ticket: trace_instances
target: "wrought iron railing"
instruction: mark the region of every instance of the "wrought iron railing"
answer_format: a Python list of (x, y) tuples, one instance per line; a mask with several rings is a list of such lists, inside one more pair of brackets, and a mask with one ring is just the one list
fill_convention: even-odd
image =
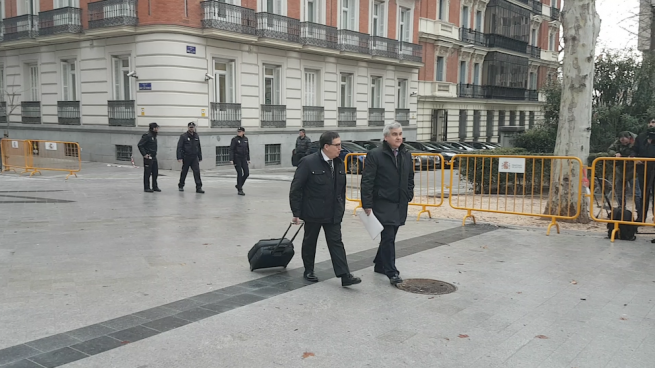
[(43, 36), (66, 33), (82, 33), (81, 14), (81, 8), (65, 7), (39, 13), (39, 35)]
[(526, 88), (520, 88), (497, 86), (486, 86), (487, 91), (486, 92), (487, 98), (495, 99), (516, 100), (526, 100)]
[(308, 127), (324, 127), (324, 107), (318, 106), (303, 106), (303, 126)]
[(386, 38), (378, 36), (370, 36), (370, 49), (371, 55), (378, 56), (395, 59), (399, 58), (398, 52), (399, 50), (399, 41)]
[(407, 42), (400, 42), (400, 48), (399, 52), (401, 60), (406, 60), (416, 62), (423, 62), (422, 53), (422, 45), (419, 45)]
[(395, 121), (399, 122), (400, 124), (404, 126), (408, 126), (410, 121), (410, 110), (408, 109), (398, 109), (398, 107), (395, 111)]
[(541, 0), (531, 0), (532, 11), (536, 14), (542, 14), (542, 4)]
[(554, 20), (559, 20), (560, 18), (560, 11), (559, 9), (555, 7), (551, 7), (551, 19)]
[(297, 44), (300, 40), (300, 21), (297, 19), (287, 17), (271, 13), (261, 12), (256, 14), (257, 16), (257, 37), (269, 38), (291, 42), (296, 42)]
[(209, 1), (203, 1), (201, 4), (203, 13), (202, 24), (203, 28), (218, 29), (237, 33), (241, 33), (251, 35), (256, 35), (257, 31), (257, 20), (255, 10), (225, 3), (214, 0)]
[(478, 85), (472, 84), (459, 84), (459, 88), (458, 95), (461, 98), (485, 98), (485, 86)]
[(261, 105), (261, 128), (286, 128), (286, 105)]
[(370, 35), (357, 32), (349, 30), (341, 29), (338, 31), (339, 41), (339, 50), (344, 51), (365, 54), (370, 54)]
[(22, 101), (21, 104), (21, 112), (22, 122), (26, 124), (41, 124), (41, 105), (40, 101)]
[(107, 101), (108, 105), (108, 118), (110, 126), (136, 126), (136, 121), (135, 100), (113, 100), (111, 101)]
[(35, 38), (38, 34), (38, 16), (26, 14), (20, 16), (4, 19), (3, 24), (4, 35), (3, 40), (4, 42), (30, 38)]
[(58, 119), (58, 123), (61, 125), (81, 125), (81, 120), (80, 101), (57, 101)]
[(338, 32), (337, 28), (315, 23), (307, 22), (301, 22), (301, 29), (300, 44), (320, 47), (337, 50), (338, 46)]
[(527, 53), (530, 57), (539, 59), (541, 56), (541, 49), (538, 47), (530, 45), (528, 45), (527, 48)]
[(531, 101), (538, 101), (539, 94), (537, 90), (527, 90), (526, 93), (526, 100)]
[(88, 25), (89, 29), (101, 28), (119, 26), (135, 26), (138, 24), (137, 9), (137, 0), (104, 0), (98, 2), (88, 3), (88, 12), (89, 20)]
[(6, 124), (8, 119), (7, 114), (7, 105), (5, 101), (1, 101), (0, 104), (0, 124)]
[(212, 102), (210, 112), (211, 127), (220, 128), (237, 128), (241, 126), (241, 103), (218, 103)]
[(368, 125), (371, 126), (384, 126), (385, 120), (385, 109), (383, 108), (369, 108), (368, 117)]
[(496, 47), (522, 53), (526, 53), (528, 42), (518, 40), (501, 35), (495, 34), (487, 34), (488, 43), (488, 47)]
[(357, 109), (354, 107), (338, 107), (338, 127), (355, 127), (357, 118)]
[(460, 40), (464, 42), (480, 46), (487, 46), (487, 35), (482, 32), (476, 31), (472, 29), (462, 28), (460, 31)]

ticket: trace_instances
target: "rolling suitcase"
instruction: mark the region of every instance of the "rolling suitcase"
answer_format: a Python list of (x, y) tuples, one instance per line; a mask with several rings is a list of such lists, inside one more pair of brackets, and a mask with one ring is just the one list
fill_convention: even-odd
[(290, 224), (282, 238), (274, 239), (265, 239), (258, 241), (248, 253), (248, 258), (250, 265), (251, 272), (258, 269), (277, 267), (286, 267), (293, 257), (295, 253), (294, 249), (293, 242), (303, 226), (303, 222), (291, 240), (285, 238), (288, 232), (294, 224)]

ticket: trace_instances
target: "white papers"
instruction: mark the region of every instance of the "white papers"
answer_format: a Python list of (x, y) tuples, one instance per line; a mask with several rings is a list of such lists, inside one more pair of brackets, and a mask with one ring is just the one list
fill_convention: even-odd
[(371, 214), (367, 216), (364, 210), (358, 212), (358, 215), (363, 224), (365, 228), (368, 232), (372, 239), (376, 239), (380, 235), (383, 230), (383, 226), (375, 216), (371, 210)]

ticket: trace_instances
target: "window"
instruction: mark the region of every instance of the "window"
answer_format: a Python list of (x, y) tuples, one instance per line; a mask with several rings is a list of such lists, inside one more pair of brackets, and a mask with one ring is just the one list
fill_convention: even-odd
[(442, 21), (448, 21), (448, 12), (446, 7), (449, 0), (438, 0), (438, 19)]
[(216, 149), (216, 166), (223, 166), (228, 165), (230, 164), (229, 155), (229, 146), (217, 146)]
[(438, 56), (436, 62), (436, 81), (444, 81), (445, 79), (445, 58), (440, 56)]
[(503, 111), (499, 111), (498, 120), (498, 127), (504, 127), (505, 125), (505, 123), (506, 111), (502, 110)]
[(132, 146), (124, 145), (117, 145), (115, 146), (116, 156), (116, 160), (119, 161), (131, 161), (132, 157)]
[(529, 114), (529, 126), (528, 124), (529, 129), (532, 129), (534, 127), (535, 123), (535, 113), (534, 111), (530, 111)]
[(480, 85), (480, 63), (475, 63), (474, 66), (473, 84), (476, 85)]
[(75, 60), (68, 60), (62, 62), (62, 101), (77, 101), (77, 90), (76, 85), (77, 81), (76, 70), (76, 64)]
[(319, 0), (306, 0), (305, 15), (305, 21), (313, 23), (321, 23), (320, 16), (319, 12), (321, 8)]
[(54, 7), (55, 9), (67, 7), (72, 7), (79, 8), (79, 0), (54, 0)]
[(470, 28), (470, 10), (468, 6), (463, 6), (462, 9), (462, 16), (461, 14), (462, 20), (461, 25), (463, 29), (466, 29)]
[(39, 88), (39, 70), (38, 65), (27, 65), (28, 76), (28, 80), (27, 100), (30, 101), (40, 101)]
[(555, 33), (551, 32), (549, 35), (549, 50), (554, 51), (555, 51)]
[(70, 157), (79, 157), (79, 154), (78, 145), (74, 143), (64, 143), (65, 152), (65, 156)]
[(473, 133), (473, 137), (476, 142), (480, 136), (481, 128), (481, 111), (477, 110), (474, 111)]
[(342, 73), (340, 77), (340, 107), (353, 107), (353, 75), (349, 74)]
[[(5, 97), (5, 84), (4, 79), (5, 81), (4, 74), (4, 66), (0, 66), (0, 101), (4, 101)], [(2, 6), (2, 2), (0, 2), (0, 6)]]
[(531, 32), (531, 45), (536, 46), (537, 46), (537, 29), (532, 29)]
[(320, 72), (315, 70), (306, 70), (304, 76), (304, 106), (320, 106), (318, 95), (319, 91), (319, 87), (318, 85)]
[(114, 100), (132, 100), (131, 86), (130, 77), (127, 76), (130, 71), (130, 61), (129, 56), (116, 56), (112, 58), (113, 63), (114, 75), (113, 74), (114, 82)]
[(371, 36), (379, 36), (384, 37), (385, 35), (384, 31), (385, 19), (385, 15), (384, 17), (385, 12), (384, 3), (376, 1), (373, 5), (372, 14)]
[(282, 15), (282, 1), (280, 0), (264, 0), (265, 8), (265, 12), (270, 13)]
[(537, 80), (536, 75), (534, 72), (530, 72), (529, 74), (528, 85), (528, 89), (531, 90), (537, 90)]
[(341, 28), (344, 29), (351, 30), (355, 31), (355, 0), (341, 0)]
[(525, 127), (526, 123), (526, 112), (524, 111), (520, 111), (519, 114), (519, 126), (524, 127)]
[(214, 60), (214, 77), (215, 93), (214, 98), (217, 103), (236, 103), (235, 82), (235, 61)]
[[(17, 2), (17, 6), (22, 9), (19, 10), (20, 15), (29, 14), (37, 15), (39, 13), (40, 7), (40, 1), (38, 0), (18, 0)], [(29, 26), (26, 27), (29, 29)], [(5, 5), (7, 4), (2, 4)]]
[(482, 32), (482, 11), (476, 11), (475, 22), (475, 30), (479, 32)]
[(404, 79), (399, 79), (397, 85), (397, 108), (400, 109), (407, 109), (408, 107), (407, 101), (408, 85), (408, 80)]
[(512, 126), (516, 126), (516, 111), (510, 111), (509, 120), (509, 125)]
[(265, 144), (265, 166), (274, 165), (280, 165), (281, 161), (281, 144)]
[(465, 61), (460, 61), (460, 73), (459, 78), (460, 84), (467, 84), (467, 77), (466, 79), (467, 73), (467, 62)]
[(382, 104), (381, 100), (382, 78), (380, 77), (371, 77), (371, 84), (370, 107), (373, 108), (381, 108)]
[(281, 105), (281, 90), (280, 86), (281, 80), (281, 68), (278, 66), (264, 66), (264, 105)]
[(459, 110), (459, 139), (462, 141), (466, 139), (467, 135), (467, 110)]
[(406, 8), (401, 7), (400, 10), (399, 28), (399, 32), (398, 39), (403, 42), (408, 42), (408, 43), (412, 41), (411, 34), (411, 10)]
[(486, 133), (487, 140), (488, 142), (491, 137), (493, 137), (494, 129), (494, 119), (495, 111), (493, 110), (488, 110), (487, 112)]

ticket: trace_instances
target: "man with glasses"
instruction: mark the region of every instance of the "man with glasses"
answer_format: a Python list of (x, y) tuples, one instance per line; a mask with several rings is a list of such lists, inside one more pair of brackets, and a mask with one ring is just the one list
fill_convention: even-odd
[(290, 187), (289, 199), (293, 217), (292, 222), (298, 226), (301, 218), (305, 223), (305, 231), (302, 246), (302, 257), (305, 270), (303, 275), (304, 279), (310, 282), (319, 282), (318, 278), (314, 273), (314, 267), (317, 241), (321, 228), (323, 228), (335, 275), (340, 278), (343, 287), (359, 284), (361, 280), (350, 273), (342, 240), (341, 224), (345, 209), (346, 179), (344, 163), (339, 157), (341, 149), (341, 142), (338, 132), (324, 132), (319, 139), (320, 151), (305, 157), (299, 164)]

